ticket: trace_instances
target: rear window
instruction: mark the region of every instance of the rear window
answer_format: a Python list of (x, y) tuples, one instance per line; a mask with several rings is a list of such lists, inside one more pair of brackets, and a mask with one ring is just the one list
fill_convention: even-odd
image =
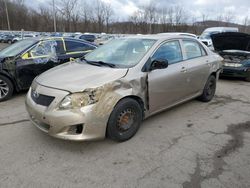
[(206, 53), (204, 49), (197, 41), (189, 40), (183, 40), (183, 44), (185, 53), (186, 53), (187, 59), (190, 59), (200, 57), (206, 55)]

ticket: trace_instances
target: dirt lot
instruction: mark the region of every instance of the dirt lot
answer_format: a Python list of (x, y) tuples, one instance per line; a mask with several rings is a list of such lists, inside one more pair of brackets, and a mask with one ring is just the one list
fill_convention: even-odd
[(13, 99), (0, 104), (0, 187), (80, 187), (150, 187), (167, 187), (172, 188), (179, 187), (206, 188), (215, 187), (250, 187), (250, 83), (239, 80), (219, 80), (216, 96), (212, 102), (204, 103), (194, 100), (159, 114), (144, 121), (137, 135), (129, 141), (122, 143), (117, 143), (107, 139), (102, 141), (94, 142), (72, 142), (55, 139), (46, 135), (31, 124), (28, 120), (24, 105), (25, 92), (15, 95)]

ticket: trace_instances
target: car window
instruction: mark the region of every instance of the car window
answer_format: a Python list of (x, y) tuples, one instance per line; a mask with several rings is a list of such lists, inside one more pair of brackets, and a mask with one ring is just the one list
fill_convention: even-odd
[(81, 38), (79, 39), (93, 39), (94, 41), (95, 37), (94, 35), (83, 35), (79, 37)]
[(154, 54), (152, 58), (152, 60), (159, 59), (163, 59), (168, 60), (169, 65), (170, 64), (173, 64), (179, 62), (183, 60), (181, 49), (179, 42), (180, 41), (170, 41), (165, 43), (159, 48), (157, 50)]
[(75, 52), (84, 51), (91, 50), (95, 49), (95, 47), (91, 45), (81, 42), (73, 41), (66, 40), (65, 43), (66, 47), (66, 51), (69, 52)]
[(206, 53), (205, 51), (198, 42), (191, 40), (183, 40), (183, 44), (185, 53), (186, 53), (187, 59), (190, 59), (203, 56), (207, 54)]
[(31, 56), (33, 57), (48, 56), (52, 56), (50, 57), (56, 56), (56, 49), (57, 45), (58, 45), (56, 41), (52, 40), (47, 40), (49, 41), (43, 41), (37, 44), (30, 52)]

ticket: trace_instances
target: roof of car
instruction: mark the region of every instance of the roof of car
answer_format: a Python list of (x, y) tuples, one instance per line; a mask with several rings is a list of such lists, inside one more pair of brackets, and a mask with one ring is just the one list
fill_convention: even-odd
[(29, 40), (41, 41), (46, 40), (51, 40), (55, 39), (54, 40), (58, 39), (62, 39), (66, 40), (65, 39), (77, 41), (86, 43), (91, 45), (96, 46), (96, 44), (89, 42), (85, 40), (79, 39), (68, 37), (46, 37), (48, 36), (44, 37), (40, 36), (42, 37), (32, 37), (25, 40)]
[(162, 40), (176, 38), (196, 39), (194, 37), (181, 35), (172, 33), (166, 33), (163, 35), (164, 34), (160, 35), (155, 34), (149, 35), (134, 35), (124, 37), (126, 38), (136, 38), (147, 39)]

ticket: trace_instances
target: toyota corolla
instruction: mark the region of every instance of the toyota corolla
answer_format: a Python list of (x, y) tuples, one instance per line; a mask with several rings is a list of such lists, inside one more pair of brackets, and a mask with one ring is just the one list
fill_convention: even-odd
[(31, 122), (41, 130), (57, 138), (79, 141), (84, 140), (93, 140), (105, 138), (107, 136), (112, 139), (118, 141), (124, 141), (130, 139), (138, 130), (143, 119), (191, 99), (197, 98), (205, 102), (212, 100), (216, 90), (216, 84), (221, 67), (222, 58), (218, 55), (212, 52), (204, 45), (194, 38), (177, 35), (149, 35), (147, 36), (136, 36), (132, 37), (115, 39), (103, 46), (90, 53), (84, 58), (67, 63), (50, 70), (37, 77), (33, 82), (26, 97), (26, 107), (30, 117)]

